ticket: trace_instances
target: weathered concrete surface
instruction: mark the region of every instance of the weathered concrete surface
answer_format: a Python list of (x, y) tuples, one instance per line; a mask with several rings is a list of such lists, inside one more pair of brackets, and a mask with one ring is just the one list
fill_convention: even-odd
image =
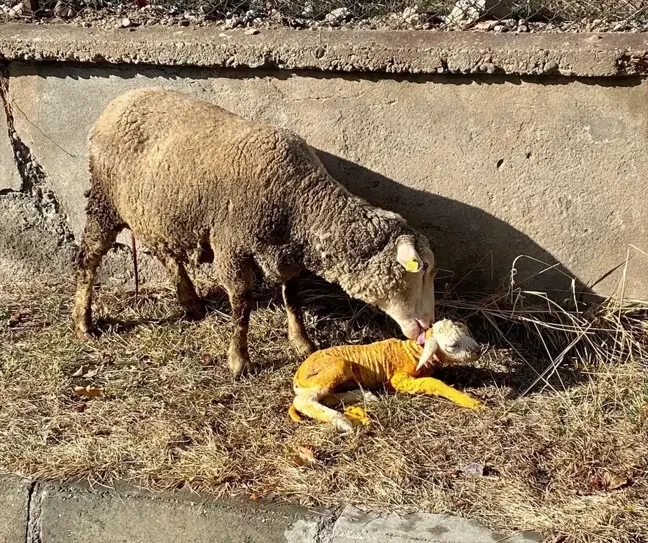
[(571, 34), (509, 35), (448, 33), (444, 32), (354, 30), (327, 32), (314, 32), (276, 29), (249, 36), (241, 30), (222, 33), (212, 28), (196, 28), (174, 29), (146, 27), (135, 29), (89, 29), (63, 25), (32, 26), (13, 23), (0, 26), (0, 59), (122, 64), (127, 63), (175, 66), (278, 68), (292, 70), (313, 69), (344, 72), (367, 71), (390, 73), (503, 73), (519, 75), (554, 74), (585, 77), (648, 74), (648, 40), (644, 34)]
[(21, 179), (16, 164), (12, 161), (13, 151), (8, 134), (8, 129), (7, 120), (4, 107), (0, 105), (0, 157), (3, 157), (0, 160), (0, 193), (9, 190), (19, 190), (21, 186)]
[(179, 501), (172, 499), (156, 499), (146, 493), (89, 492), (81, 489), (45, 484), (42, 492), (40, 518), (40, 543), (86, 543), (90, 541), (99, 541), (103, 543), (149, 543), (153, 541), (160, 543), (233, 543), (237, 542), (262, 543), (314, 543), (322, 517), (299, 508), (256, 505), (213, 501)]
[(428, 514), (414, 514), (403, 516), (394, 514), (382, 515), (372, 512), (366, 513), (352, 506), (347, 506), (334, 525), (331, 536), (331, 543), (352, 543), (360, 541), (370, 541), (374, 543), (413, 543), (418, 542), (449, 543), (496, 543), (504, 541), (508, 543), (541, 543), (544, 537), (536, 532), (520, 532), (506, 536), (492, 531), (477, 522), (450, 515)]
[(26, 542), (28, 515), (29, 491), (29, 482), (20, 479), (16, 477), (0, 477), (0, 543), (21, 543)]
[(151, 493), (120, 484), (115, 490), (100, 488), (91, 489), (86, 485), (64, 485), (42, 482), (31, 482), (11, 477), (0, 477), (0, 543), (85, 543), (89, 541), (108, 543), (241, 543), (351, 543), (355, 541), (370, 541), (378, 543), (492, 543), (505, 540), (512, 543), (539, 543), (544, 538), (536, 532), (513, 533), (507, 536), (490, 530), (474, 521), (448, 515), (421, 514), (402, 516), (390, 514), (364, 513), (352, 506), (347, 506), (339, 516), (336, 512), (260, 502), (225, 500), (183, 492)]
[[(319, 150), (327, 167), (344, 184), (373, 203), (399, 212), (429, 235), (444, 274), (439, 286), (452, 277), (460, 289), (486, 291), (505, 280), (515, 262), (517, 282), (533, 275), (521, 285), (534, 290), (568, 290), (572, 281), (558, 270), (539, 272), (558, 262), (577, 277), (577, 288), (595, 284), (595, 292), (606, 295), (615, 293), (628, 250), (631, 257), (625, 295), (648, 298), (648, 265), (633, 245), (646, 250), (648, 220), (644, 205), (648, 187), (647, 117), (648, 81), (636, 77), (611, 80), (523, 79), (501, 76), (466, 77), (426, 76), (399, 78), (364, 76), (325, 77), (313, 72), (290, 73), (278, 71), (86, 66), (11, 63), (9, 98), (20, 114), (15, 116), (16, 128), (47, 174), (47, 182), (61, 203), (77, 240), (84, 222), (85, 191), (88, 187), (86, 136), (91, 125), (111, 99), (130, 88), (161, 86), (188, 92), (250, 118), (294, 129)], [(618, 266), (617, 271), (598, 281)]]

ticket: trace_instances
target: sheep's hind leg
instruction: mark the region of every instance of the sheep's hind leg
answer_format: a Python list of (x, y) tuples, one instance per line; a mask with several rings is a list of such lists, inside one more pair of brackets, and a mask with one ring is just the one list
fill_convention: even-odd
[(298, 278), (293, 278), (283, 283), (282, 288), (282, 292), (287, 314), (288, 330), (288, 338), (299, 355), (305, 358), (315, 351), (316, 347), (307, 334), (303, 320), (303, 315), (298, 293), (299, 286), (299, 282)]
[(186, 271), (184, 265), (180, 262), (168, 256), (161, 257), (160, 259), (171, 276), (177, 293), (178, 299), (184, 310), (187, 317), (192, 320), (199, 320), (205, 317), (206, 313), (205, 307), (197, 294), (193, 284)]
[(223, 284), (229, 296), (234, 327), (228, 352), (228, 365), (233, 376), (237, 377), (243, 374), (249, 365), (248, 336), (249, 321), (252, 305), (253, 269), (251, 263), (243, 262), (232, 269), (233, 273)]
[(113, 246), (119, 233), (124, 226), (117, 218), (115, 213), (110, 209), (98, 203), (91, 192), (88, 209), (87, 221), (76, 257), (77, 275), (77, 286), (72, 316), (77, 335), (83, 339), (89, 339), (93, 336), (92, 321), (92, 295), (96, 273), (103, 257)]

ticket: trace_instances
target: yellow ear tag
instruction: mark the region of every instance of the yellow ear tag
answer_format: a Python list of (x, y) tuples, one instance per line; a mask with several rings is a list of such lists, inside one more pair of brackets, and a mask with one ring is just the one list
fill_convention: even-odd
[(418, 272), (420, 268), (418, 261), (414, 258), (412, 258), (407, 262), (406, 269), (409, 272)]

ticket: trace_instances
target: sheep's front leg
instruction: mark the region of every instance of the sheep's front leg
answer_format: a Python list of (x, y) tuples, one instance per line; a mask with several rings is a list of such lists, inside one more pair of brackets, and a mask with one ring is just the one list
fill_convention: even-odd
[(391, 380), (391, 384), (397, 392), (401, 392), (413, 394), (421, 394), (439, 396), (447, 399), (463, 407), (474, 409), (482, 407), (481, 403), (464, 393), (459, 391), (437, 379), (428, 377), (422, 378), (415, 378), (403, 373), (397, 373)]
[(286, 309), (288, 326), (288, 337), (290, 341), (299, 355), (305, 358), (314, 352), (316, 348), (313, 342), (309, 338), (305, 328), (298, 292), (299, 284), (299, 280), (295, 278), (284, 282), (282, 288), (283, 297)]
[(184, 265), (180, 262), (168, 256), (159, 256), (161, 260), (171, 277), (180, 303), (184, 309), (188, 318), (192, 320), (199, 320), (205, 317), (206, 311), (204, 306), (196, 292), (193, 284), (186, 271)]
[(252, 297), (253, 275), (251, 268), (240, 267), (237, 271), (234, 278), (230, 279), (224, 286), (228, 293), (231, 307), (232, 320), (234, 327), (228, 352), (228, 365), (233, 376), (237, 377), (244, 373), (249, 365), (248, 334), (249, 320), (253, 301)]

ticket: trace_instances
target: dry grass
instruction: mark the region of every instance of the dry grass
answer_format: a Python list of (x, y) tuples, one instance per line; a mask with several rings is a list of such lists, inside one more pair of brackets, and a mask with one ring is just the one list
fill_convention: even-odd
[[(208, 318), (198, 324), (181, 321), (173, 296), (166, 290), (147, 288), (137, 300), (123, 291), (99, 291), (96, 316), (114, 319), (103, 323), (103, 337), (91, 344), (76, 340), (69, 325), (70, 288), (42, 287), (0, 291), (0, 470), (45, 477), (82, 478), (105, 482), (126, 478), (156, 489), (185, 487), (219, 494), (258, 495), (305, 504), (331, 506), (354, 502), (378, 509), (421, 510), (463, 514), (504, 530), (537, 529), (563, 542), (648, 542), (648, 378), (645, 365), (648, 331), (645, 306), (604, 304), (584, 314), (563, 311), (538, 295), (533, 309), (520, 293), (498, 298), (442, 302), (442, 312), (470, 320), (477, 338), (492, 345), (478, 367), (442, 372), (443, 379), (486, 401), (488, 410), (475, 414), (436, 399), (385, 395), (369, 410), (374, 423), (351, 437), (341, 437), (328, 428), (314, 424), (295, 425), (287, 418), (292, 374), (298, 363), (285, 338), (285, 316), (275, 297), (266, 291), (252, 320), (250, 347), (259, 372), (237, 383), (230, 380), (225, 360), (229, 329), (224, 298), (215, 295)], [(324, 299), (317, 285), (304, 293), (309, 305), (308, 324), (320, 345), (372, 341), (397, 332), (382, 316), (331, 291)], [(101, 398), (83, 399), (71, 392), (76, 385), (106, 387)], [(296, 461), (299, 446), (313, 450), (315, 464)], [(462, 469), (472, 462), (485, 466), (484, 476), (471, 476)], [(96, 376), (73, 377), (81, 366)]]

